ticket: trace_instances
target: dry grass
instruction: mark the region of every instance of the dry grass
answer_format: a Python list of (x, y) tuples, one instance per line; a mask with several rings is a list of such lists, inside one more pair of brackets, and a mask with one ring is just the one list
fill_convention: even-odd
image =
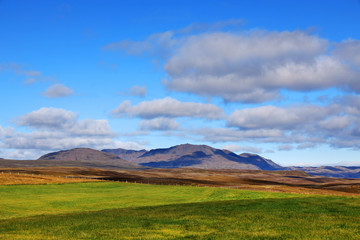
[(83, 182), (96, 181), (100, 181), (95, 179), (75, 178), (70, 178), (55, 176), (35, 175), (31, 174), (9, 173), (0, 173), (0, 185), (13, 185), (34, 184), (59, 184), (68, 183)]
[[(355, 195), (360, 194), (360, 179), (350, 179), (332, 178), (317, 176), (312, 176), (300, 171), (271, 171), (249, 170), (211, 170), (184, 168), (182, 169), (160, 169), (138, 170), (125, 170), (117, 171), (101, 169), (73, 167), (40, 167), (36, 168), (4, 168), (0, 170), (4, 174), (13, 173), (10, 177), (0, 176), (0, 184), (36, 184), (59, 183), (76, 182), (93, 181), (97, 179), (102, 179), (114, 181), (127, 182), (146, 183), (162, 185), (181, 185), (204, 186), (231, 188), (239, 189), (294, 193), (309, 194), (344, 195)], [(67, 177), (76, 177), (74, 178), (65, 178)]]

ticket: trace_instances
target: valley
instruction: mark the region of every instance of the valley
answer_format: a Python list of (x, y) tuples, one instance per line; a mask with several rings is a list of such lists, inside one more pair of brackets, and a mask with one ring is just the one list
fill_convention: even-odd
[[(102, 151), (86, 148), (78, 148), (45, 154), (36, 160), (12, 160), (0, 159), (0, 239), (8, 240), (15, 239), (202, 239), (354, 239), (360, 238), (360, 213), (359, 209), (360, 183), (358, 168), (332, 167), (305, 168), (291, 167), (283, 167), (270, 160), (254, 154), (244, 153), (238, 155), (227, 150), (214, 149), (205, 145), (197, 145), (183, 144), (166, 149), (142, 150), (107, 149)], [(342, 178), (332, 177), (332, 171), (341, 174)], [(345, 178), (351, 172), (355, 178)]]

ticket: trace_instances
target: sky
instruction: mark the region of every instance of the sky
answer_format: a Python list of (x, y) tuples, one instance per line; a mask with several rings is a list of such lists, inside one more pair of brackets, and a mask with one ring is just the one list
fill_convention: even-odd
[(0, 0), (0, 151), (0, 158), (17, 159), (35, 159), (48, 152), (87, 146), (99, 150), (106, 148), (144, 149), (165, 148), (184, 143), (203, 144), (240, 153), (247, 152), (258, 154), (284, 166), (360, 165), (360, 1), (354, 0), (293, 0), (182, 1), (98, 0), (72, 0)]

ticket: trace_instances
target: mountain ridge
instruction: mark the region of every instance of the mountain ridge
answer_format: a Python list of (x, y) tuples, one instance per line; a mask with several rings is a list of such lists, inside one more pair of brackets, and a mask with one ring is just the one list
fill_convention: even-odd
[[(131, 162), (136, 163), (143, 166), (159, 168), (177, 168), (186, 167), (208, 169), (241, 169), (264, 170), (279, 170), (283, 168), (272, 161), (255, 154), (245, 153), (242, 155), (238, 155), (228, 150), (216, 149), (206, 145), (195, 145), (186, 143), (188, 144), (182, 144), (166, 148), (153, 149), (148, 151), (141, 150), (141, 152), (136, 152), (136, 157), (134, 156), (134, 152), (131, 152), (132, 157), (127, 158)], [(124, 149), (118, 149), (119, 154), (118, 156), (126, 159), (126, 152)], [(104, 152), (116, 152), (116, 150), (103, 149)]]

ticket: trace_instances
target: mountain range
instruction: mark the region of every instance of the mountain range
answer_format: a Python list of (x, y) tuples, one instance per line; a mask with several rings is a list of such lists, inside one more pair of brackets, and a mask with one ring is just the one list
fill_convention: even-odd
[(342, 166), (336, 167), (332, 166), (314, 167), (283, 167), (270, 160), (255, 154), (243, 153), (239, 155), (227, 150), (216, 149), (205, 145), (182, 144), (168, 148), (164, 148), (149, 150), (128, 150), (119, 148), (117, 149), (105, 149), (101, 151), (88, 148), (78, 148), (49, 153), (40, 157), (36, 160), (9, 160), (0, 158), (0, 168), (7, 168), (36, 167), (56, 167), (60, 166), (67, 167), (76, 167), (97, 168), (118, 170), (121, 169), (132, 169), (137, 170), (153, 168), (186, 168), (209, 169), (237, 169), (260, 170), (297, 170), (306, 172), (310, 174), (330, 177), (353, 178), (360, 178), (360, 167), (346, 167)]
[(168, 148), (158, 149), (154, 149), (149, 151), (143, 150), (138, 151), (121, 149), (104, 149), (103, 152), (114, 154), (121, 158), (140, 165), (153, 168), (177, 168), (186, 167), (206, 169), (240, 169), (263, 170), (277, 170), (282, 169), (282, 167), (273, 162), (258, 155), (246, 153), (239, 155), (227, 150), (222, 150), (203, 145), (182, 144)]

